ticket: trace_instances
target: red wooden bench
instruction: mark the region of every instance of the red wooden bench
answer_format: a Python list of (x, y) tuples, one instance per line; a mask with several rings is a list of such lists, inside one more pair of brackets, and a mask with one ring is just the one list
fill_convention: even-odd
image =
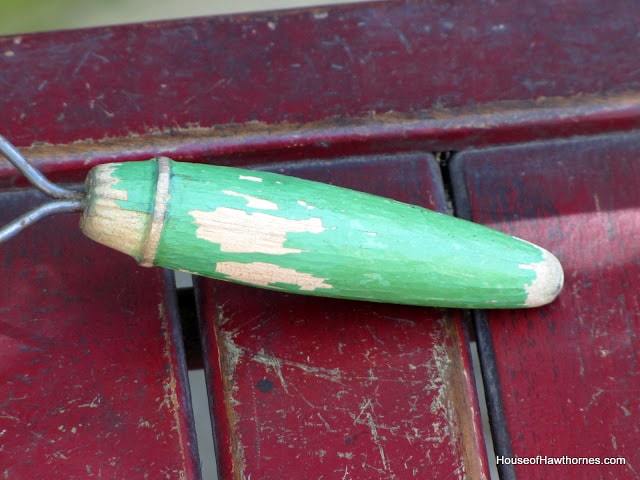
[[(535, 310), (479, 312), (407, 307), (292, 296), (203, 279), (194, 282), (221, 479), (340, 479), (487, 478), (496, 463), (502, 478), (639, 478), (640, 472), (638, 317), (640, 170), (637, 159), (640, 121), (638, 6), (625, 2), (464, 2), (400, 1), (131, 25), (0, 38), (0, 131), (55, 182), (80, 183), (90, 167), (103, 162), (145, 159), (160, 153), (179, 160), (267, 169), (373, 192), (468, 218), (537, 242), (557, 254), (566, 268), (566, 288), (556, 303)], [(48, 218), (0, 248), (3, 271), (0, 292), (0, 475), (4, 478), (199, 478), (185, 356), (172, 276), (160, 270), (139, 268), (133, 261), (82, 238), (74, 214)], [(0, 162), (0, 223), (43, 201), (6, 162)], [(478, 346), (495, 453), (486, 453), (470, 353), (474, 338)]]

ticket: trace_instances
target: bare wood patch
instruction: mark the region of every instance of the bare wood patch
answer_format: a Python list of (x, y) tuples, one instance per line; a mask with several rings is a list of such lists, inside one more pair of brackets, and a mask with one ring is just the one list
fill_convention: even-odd
[(196, 210), (189, 212), (198, 227), (196, 233), (197, 238), (203, 239), (220, 245), (221, 252), (238, 253), (263, 253), (275, 255), (300, 253), (304, 250), (284, 246), (288, 233), (308, 233), (319, 234), (325, 230), (320, 218), (315, 217), (299, 220), (295, 220), (258, 212), (248, 213), (243, 210), (221, 207), (209, 212)]
[(241, 262), (218, 262), (216, 265), (216, 272), (226, 275), (230, 279), (242, 282), (265, 287), (280, 283), (297, 285), (301, 291), (313, 291), (319, 289), (331, 289), (332, 285), (326, 283), (327, 278), (320, 278), (308, 273), (299, 272), (294, 269), (281, 267), (277, 265), (263, 262), (239, 263)]

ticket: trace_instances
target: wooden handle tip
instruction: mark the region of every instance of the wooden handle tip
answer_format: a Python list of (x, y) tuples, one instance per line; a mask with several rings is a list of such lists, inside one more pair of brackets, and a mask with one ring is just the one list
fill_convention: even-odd
[(527, 293), (526, 307), (537, 307), (545, 305), (556, 299), (562, 290), (564, 282), (564, 273), (563, 268), (559, 260), (547, 250), (540, 248), (543, 257), (542, 261), (526, 265), (521, 265), (521, 268), (530, 269), (535, 271), (536, 277), (531, 284), (524, 286)]

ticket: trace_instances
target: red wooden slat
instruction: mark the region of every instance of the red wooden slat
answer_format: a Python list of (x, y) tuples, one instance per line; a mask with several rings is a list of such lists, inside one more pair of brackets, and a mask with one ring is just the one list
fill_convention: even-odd
[[(185, 369), (175, 307), (168, 292), (171, 276), (164, 279), (162, 270), (138, 268), (129, 258), (91, 242), (79, 232), (77, 215), (64, 214), (43, 221), (7, 243), (0, 245), (0, 258), (3, 274), (0, 280), (0, 477), (6, 479), (149, 478), (161, 479), (195, 479), (199, 476), (185, 375)], [(0, 224), (43, 198), (29, 193), (4, 193), (0, 199)]]
[[(453, 311), (324, 299), (284, 294), (210, 280), (199, 280), (198, 291), (220, 466), (223, 478), (342, 478), (346, 479), (487, 478), (486, 465), (465, 331), (460, 314)], [(446, 206), (435, 162), (424, 154), (337, 161), (330, 165), (321, 162), (274, 167), (277, 171), (379, 193), (444, 210)]]
[[(233, 156), (238, 161), (257, 155), (300, 158), (425, 148), (429, 151), (452, 150), (466, 146), (639, 127), (637, 55), (640, 43), (636, 28), (640, 5), (622, 0), (569, 2), (529, 1), (495, 3), (467, 0), (456, 2), (393, 1), (286, 12), (230, 16), (5, 37), (0, 40), (1, 132), (23, 147), (39, 142), (71, 145), (66, 156), (43, 147), (36, 152), (45, 164), (52, 154), (57, 163), (46, 168), (79, 181), (89, 164), (119, 157), (123, 159), (144, 158), (158, 151), (184, 159)], [(80, 153), (71, 146), (81, 140), (85, 149)], [(177, 136), (168, 144), (162, 133)]]
[(640, 413), (640, 361), (638, 340), (640, 297), (636, 288), (640, 279), (639, 247), (636, 239), (640, 237), (640, 199), (637, 186), (640, 181), (640, 136), (632, 134), (462, 152), (454, 163), (457, 178), (468, 197), (472, 218), (547, 247), (559, 256), (565, 267), (566, 283), (559, 300), (547, 307), (524, 311), (489, 312), (487, 321), (494, 349), (507, 429), (514, 455), (525, 457), (546, 456), (551, 457), (626, 458), (626, 465), (553, 466), (545, 465), (521, 465), (514, 467), (519, 478), (638, 478), (640, 425), (635, 420)]

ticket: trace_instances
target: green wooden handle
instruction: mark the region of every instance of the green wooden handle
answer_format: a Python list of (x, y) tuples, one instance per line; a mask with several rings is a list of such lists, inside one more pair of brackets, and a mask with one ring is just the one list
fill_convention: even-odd
[(266, 288), (313, 295), (405, 304), (451, 307), (488, 308), (535, 307), (552, 301), (562, 289), (563, 271), (558, 260), (546, 250), (527, 242), (479, 225), (418, 207), (355, 191), (281, 175), (233, 168), (174, 162), (166, 157), (147, 161), (101, 165), (91, 171), (87, 180), (87, 203), (81, 222), (82, 231), (92, 239), (130, 255), (143, 265), (155, 265)]

